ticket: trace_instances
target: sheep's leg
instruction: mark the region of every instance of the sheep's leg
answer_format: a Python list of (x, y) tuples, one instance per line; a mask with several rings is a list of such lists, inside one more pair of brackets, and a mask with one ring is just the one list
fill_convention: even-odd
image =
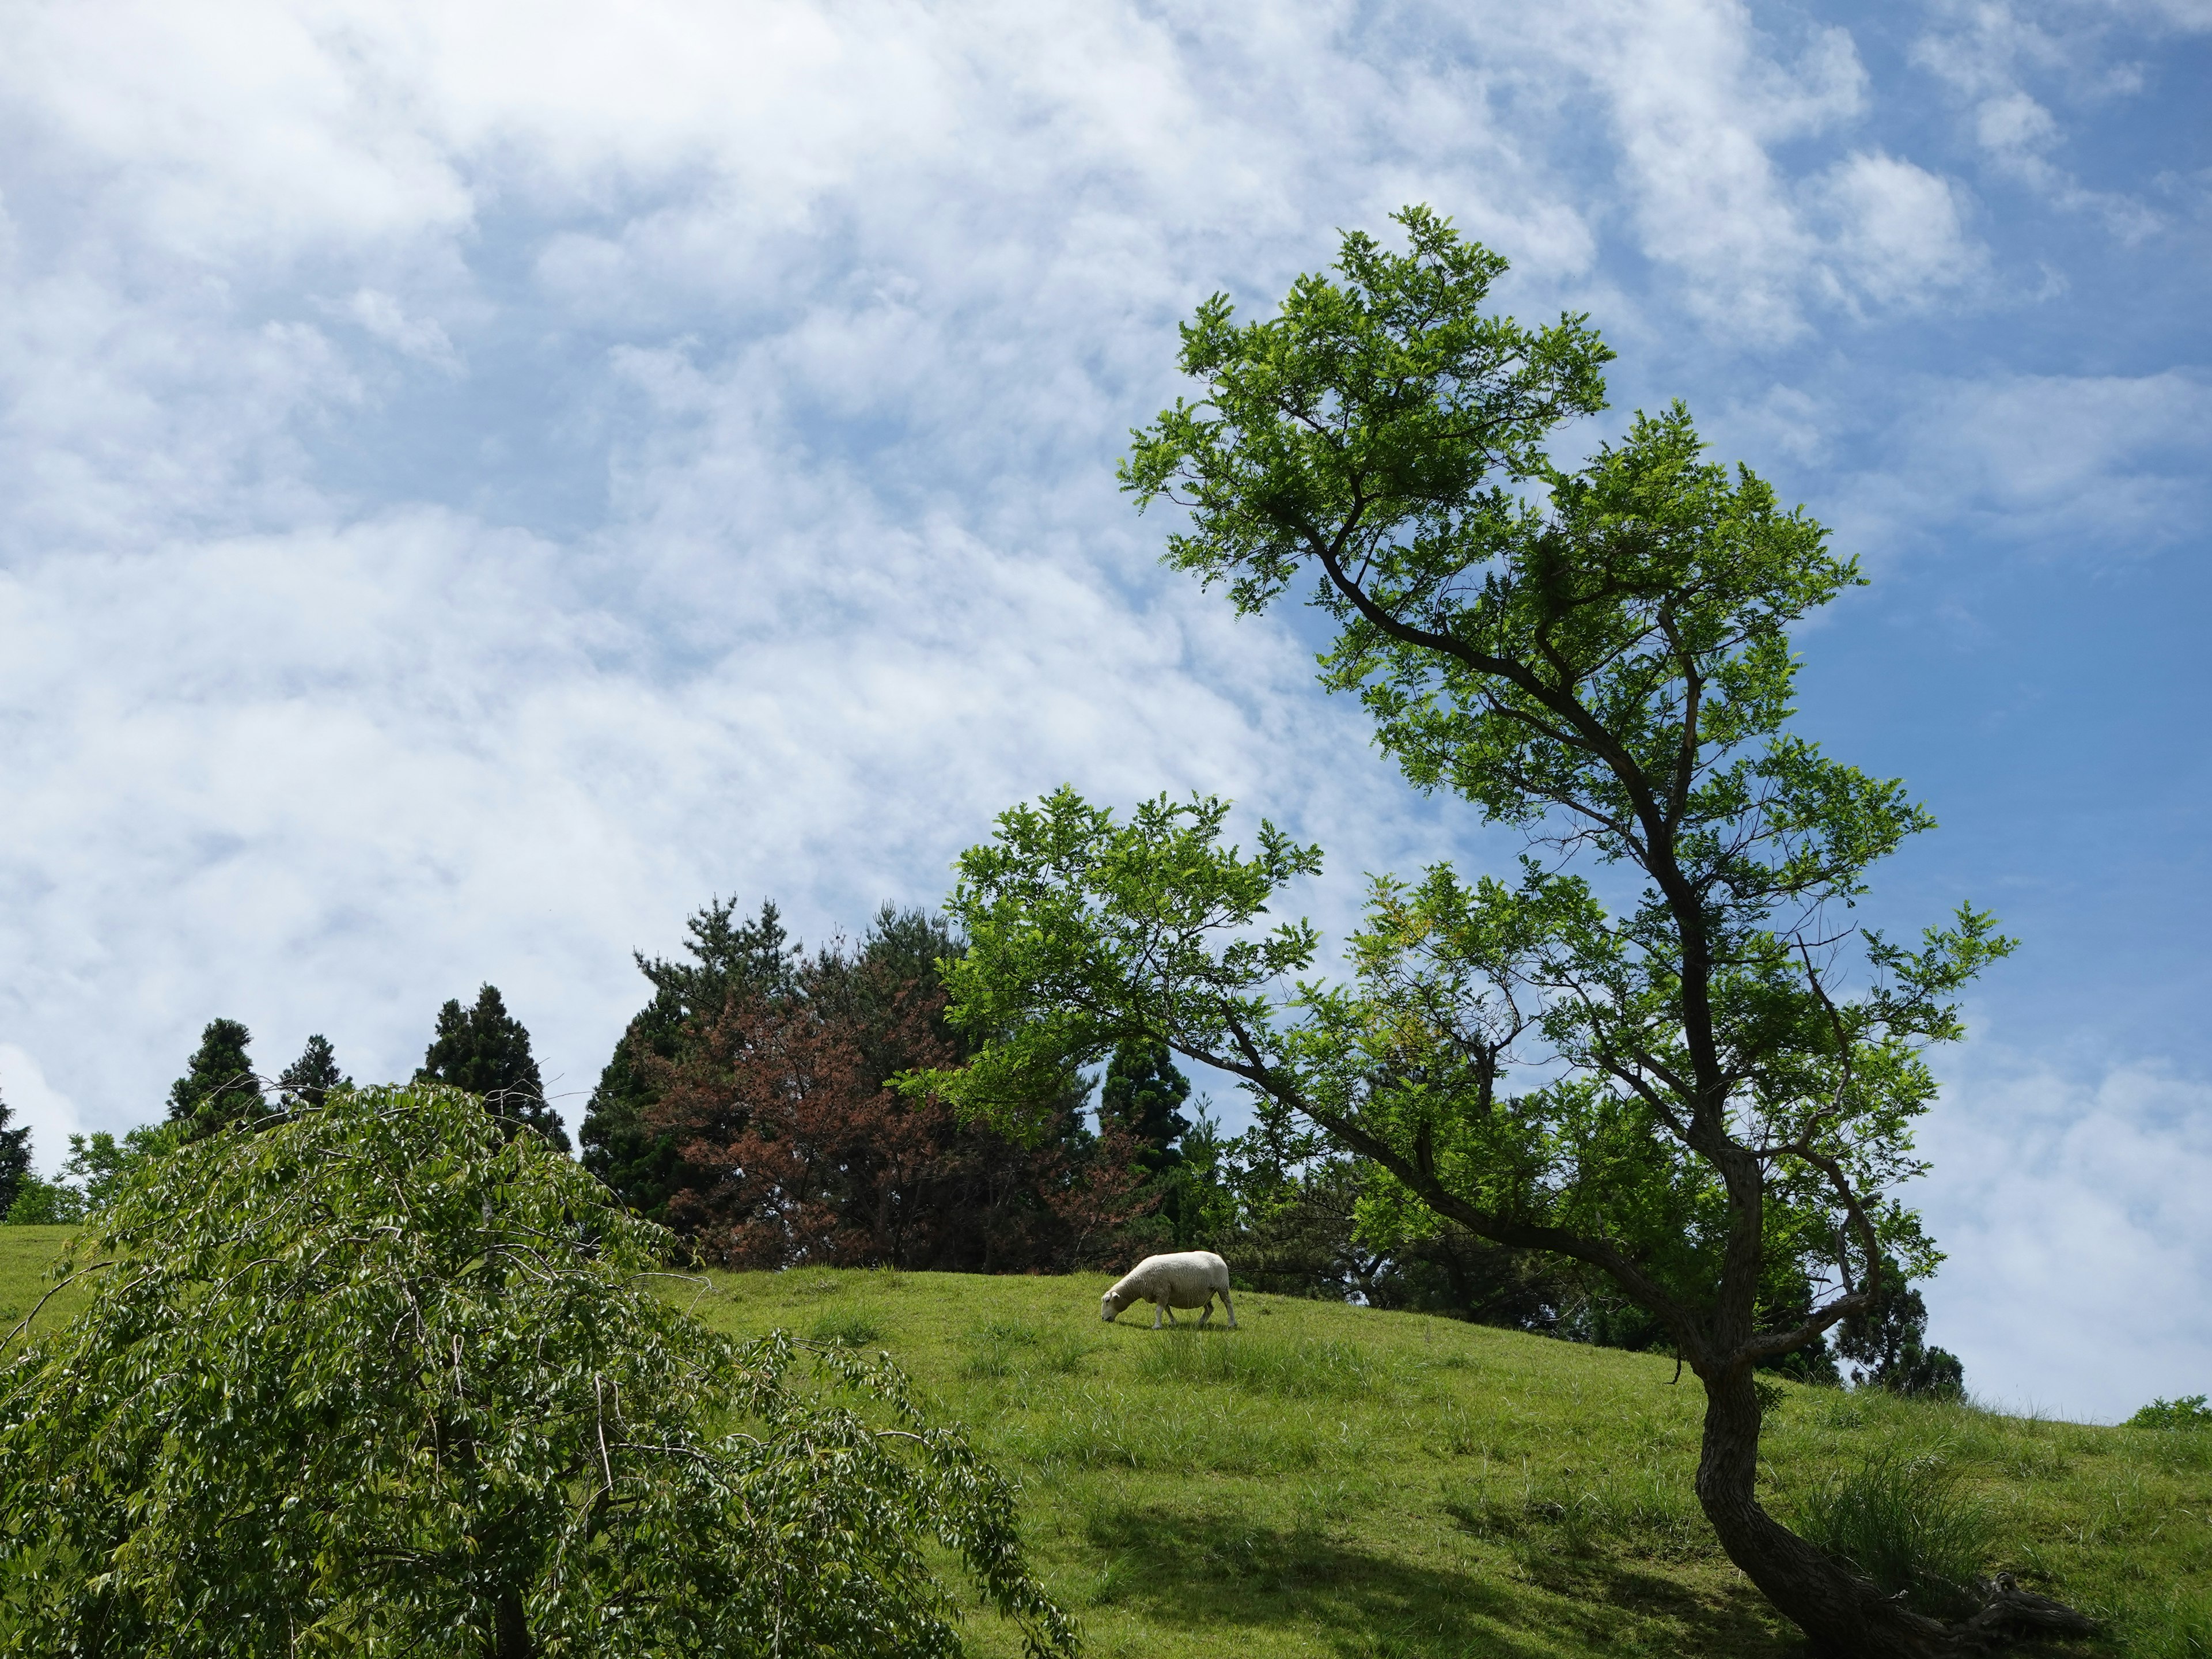
[(1156, 1331), (1161, 1328), (1162, 1316), (1166, 1313), (1166, 1304), (1164, 1301), (1156, 1301), (1156, 1310), (1154, 1328)]
[(1227, 1315), (1228, 1328), (1231, 1329), (1237, 1328), (1237, 1322), (1232, 1303), (1228, 1291), (1224, 1288), (1219, 1292), (1223, 1304)]
[(1198, 1321), (1198, 1327), (1203, 1329), (1210, 1318), (1212, 1309), (1212, 1297), (1210, 1293)]

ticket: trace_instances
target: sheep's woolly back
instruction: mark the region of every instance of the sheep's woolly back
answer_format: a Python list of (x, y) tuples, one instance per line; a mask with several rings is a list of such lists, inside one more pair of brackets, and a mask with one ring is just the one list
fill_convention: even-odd
[[(1226, 1294), (1230, 1289), (1230, 1271), (1223, 1258), (1207, 1250), (1158, 1254), (1146, 1258), (1114, 1285), (1109, 1294), (1123, 1307), (1137, 1302), (1159, 1300), (1164, 1292), (1172, 1305), (1198, 1306), (1208, 1293)], [(1196, 1297), (1197, 1301), (1176, 1301), (1178, 1296)]]

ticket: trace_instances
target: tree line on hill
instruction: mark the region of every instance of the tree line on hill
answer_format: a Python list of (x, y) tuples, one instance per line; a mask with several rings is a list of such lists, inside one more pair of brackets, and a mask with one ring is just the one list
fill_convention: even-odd
[[(942, 916), (885, 905), (858, 938), (805, 951), (768, 900), (750, 916), (719, 897), (690, 916), (678, 957), (635, 957), (651, 997), (629, 1024), (592, 1092), (580, 1127), (581, 1162), (633, 1212), (669, 1226), (714, 1265), (764, 1269), (812, 1264), (991, 1273), (1056, 1272), (1124, 1266), (1152, 1249), (1212, 1249), (1231, 1260), (1238, 1281), (1272, 1293), (1358, 1301), (1626, 1349), (1665, 1349), (1665, 1330), (1573, 1264), (1498, 1245), (1390, 1200), (1371, 1163), (1331, 1149), (1279, 1105), (1262, 1101), (1249, 1130), (1230, 1136), (1161, 1043), (1127, 1042), (1113, 1052), (1096, 1087), (1054, 1079), (1030, 1115), (1043, 1130), (1018, 1138), (893, 1085), (899, 1076), (963, 1064), (978, 1043), (948, 1021), (943, 970), (965, 947)], [(270, 1085), (256, 1074), (243, 1023), (216, 1018), (170, 1090), (165, 1119), (127, 1133), (75, 1135), (59, 1181), (31, 1172), (28, 1137), (0, 1100), (0, 1215), (15, 1224), (70, 1223), (103, 1200), (135, 1163), (235, 1121), (275, 1121), (351, 1083), (319, 1033)], [(528, 1031), (488, 983), (471, 1005), (444, 1004), (414, 1079), (453, 1085), (478, 1097), (507, 1134), (532, 1132), (567, 1154), (570, 1139), (545, 1093)], [(1957, 1358), (1925, 1340), (1925, 1304), (1899, 1273), (1884, 1308), (1774, 1364), (1799, 1380), (1880, 1386), (1909, 1395), (1957, 1394), (1964, 1378)], [(1811, 1284), (1778, 1281), (1767, 1293), (1777, 1307), (1810, 1305)]]

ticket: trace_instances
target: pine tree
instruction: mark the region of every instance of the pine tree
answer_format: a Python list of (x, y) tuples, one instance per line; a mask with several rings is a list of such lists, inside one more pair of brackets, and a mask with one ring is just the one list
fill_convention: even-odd
[(0, 1218), (7, 1216), (30, 1168), (30, 1130), (28, 1125), (9, 1127), (14, 1110), (0, 1097)]
[(1926, 1343), (1927, 1309), (1919, 1290), (1910, 1285), (1893, 1261), (1883, 1276), (1888, 1289), (1869, 1312), (1847, 1317), (1839, 1328), (1837, 1348), (1844, 1358), (1853, 1362), (1850, 1378), (1856, 1387), (1873, 1387), (1910, 1397), (1956, 1398), (1963, 1390), (1963, 1364), (1954, 1354)]
[(1149, 1175), (1160, 1175), (1182, 1162), (1176, 1144), (1193, 1125), (1178, 1109), (1188, 1097), (1192, 1085), (1175, 1066), (1165, 1043), (1137, 1042), (1121, 1044), (1111, 1056), (1100, 1100), (1101, 1120), (1119, 1125), (1141, 1143), (1139, 1162)]
[(637, 1213), (664, 1219), (670, 1198), (681, 1178), (675, 1139), (646, 1121), (660, 1094), (656, 1061), (674, 1061), (701, 1030), (721, 1014), (732, 990), (751, 987), (780, 1001), (797, 994), (799, 948), (788, 936), (774, 902), (763, 901), (755, 921), (738, 920), (736, 902), (717, 898), (687, 919), (686, 959), (647, 958), (640, 951), (633, 958), (654, 990), (652, 1000), (629, 1024), (592, 1095), (580, 1130), (583, 1164)]
[(495, 986), (483, 984), (473, 1008), (465, 1010), (457, 1000), (449, 1000), (440, 1011), (434, 1036), (413, 1080), (449, 1085), (480, 1097), (511, 1136), (525, 1128), (534, 1130), (566, 1154), (571, 1144), (557, 1115), (544, 1100), (542, 1079), (526, 1029), (508, 1012)]
[(323, 1035), (311, 1035), (300, 1058), (281, 1073), (278, 1081), (284, 1108), (289, 1110), (322, 1106), (331, 1090), (353, 1086), (351, 1079), (342, 1076), (331, 1044)]
[(266, 1109), (247, 1050), (251, 1038), (247, 1028), (239, 1021), (218, 1018), (204, 1027), (199, 1047), (189, 1061), (186, 1074), (174, 1082), (168, 1096), (168, 1120), (190, 1125), (191, 1134), (204, 1133), (238, 1119), (258, 1116)]

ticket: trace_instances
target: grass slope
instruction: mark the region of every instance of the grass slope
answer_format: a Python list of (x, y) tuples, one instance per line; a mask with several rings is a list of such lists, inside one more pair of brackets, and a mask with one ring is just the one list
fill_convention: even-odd
[[(1801, 1645), (1715, 1547), (1690, 1490), (1702, 1397), (1692, 1378), (1672, 1386), (1672, 1363), (1434, 1319), (1252, 1294), (1238, 1297), (1243, 1328), (1152, 1332), (1147, 1316), (1107, 1328), (1096, 1316), (1106, 1277), (1023, 1278), (804, 1270), (781, 1274), (712, 1275), (690, 1299), (702, 1318), (738, 1334), (780, 1328), (894, 1354), (940, 1417), (960, 1419), (1023, 1487), (1025, 1524), (1052, 1590), (1079, 1616), (1094, 1655), (1489, 1658), (1632, 1655), (1780, 1656)], [(1785, 1514), (1826, 1480), (1875, 1456), (1936, 1459), (1989, 1513), (1997, 1543), (1992, 1559), (2112, 1620), (2110, 1650), (2158, 1659), (2212, 1655), (2212, 1434), (2100, 1428), (1792, 1387), (1769, 1425), (1766, 1499)], [(64, 1230), (0, 1228), (0, 1310), (10, 1327), (33, 1303)], [(1005, 1630), (979, 1618), (973, 1634), (979, 1654), (1012, 1653)]]

